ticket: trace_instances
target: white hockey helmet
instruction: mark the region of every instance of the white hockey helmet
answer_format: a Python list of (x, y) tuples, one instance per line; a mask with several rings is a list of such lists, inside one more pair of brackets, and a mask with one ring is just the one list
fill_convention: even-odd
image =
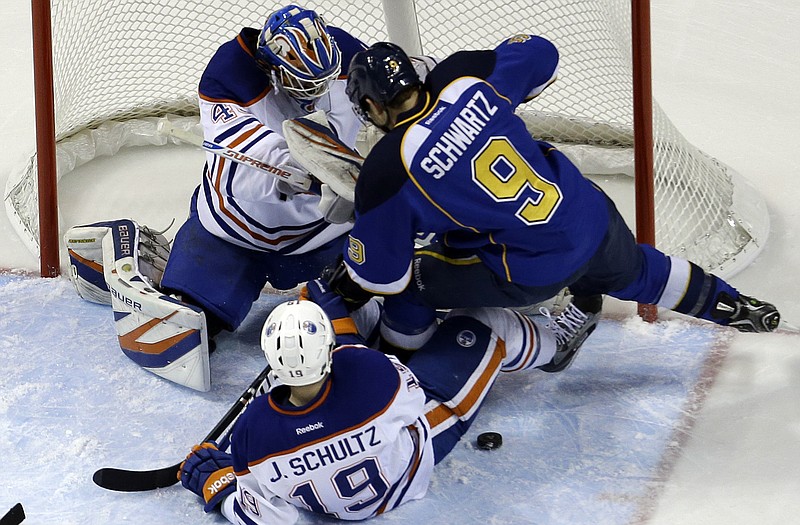
[(261, 333), (261, 346), (274, 374), (283, 384), (291, 386), (300, 386), (312, 384), (324, 378), (330, 370), (335, 337), (332, 324), (322, 309), (316, 304), (310, 301), (290, 301), (278, 305), (267, 318)]
[(289, 5), (269, 15), (259, 36), (255, 56), (260, 65), (273, 73), (273, 77), (288, 94), (300, 100), (313, 100), (323, 95), (329, 90), (331, 82), (337, 78), (341, 70), (341, 54), (323, 19), (315, 11), (303, 9), (296, 5)]

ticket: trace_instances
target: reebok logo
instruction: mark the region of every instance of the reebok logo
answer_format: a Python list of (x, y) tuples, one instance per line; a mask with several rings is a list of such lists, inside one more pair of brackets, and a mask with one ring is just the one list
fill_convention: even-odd
[(320, 429), (324, 427), (323, 422), (317, 422), (304, 427), (296, 428), (296, 434), (301, 435), (311, 431)]
[(237, 480), (233, 472), (228, 472), (223, 474), (221, 478), (214, 480), (211, 484), (206, 487), (210, 494), (213, 495), (217, 494), (220, 490), (226, 487)]

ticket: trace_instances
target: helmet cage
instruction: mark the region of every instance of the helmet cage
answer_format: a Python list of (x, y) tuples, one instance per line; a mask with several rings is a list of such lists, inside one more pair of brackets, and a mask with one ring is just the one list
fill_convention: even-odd
[(261, 345), (274, 376), (283, 384), (291, 386), (300, 386), (312, 384), (321, 380), (330, 372), (331, 362), (331, 354), (335, 340), (333, 328), (328, 318), (320, 307), (311, 301), (290, 301), (278, 305), (268, 317), (262, 329), (261, 338)]
[(256, 58), (262, 67), (275, 72), (274, 77), (279, 85), (293, 97), (301, 99), (313, 99), (322, 96), (329, 90), (331, 82), (337, 78), (341, 70), (341, 55), (333, 37), (329, 34), (324, 20), (314, 11), (301, 9), (293, 4), (271, 14), (260, 34), (256, 51)]

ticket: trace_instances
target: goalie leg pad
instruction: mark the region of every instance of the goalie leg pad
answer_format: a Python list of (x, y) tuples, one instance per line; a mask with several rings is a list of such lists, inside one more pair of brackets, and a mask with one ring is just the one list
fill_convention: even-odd
[(170, 247), (162, 232), (155, 231), (145, 226), (140, 226), (134, 221), (125, 218), (124, 220), (107, 221), (72, 227), (63, 235), (70, 262), (70, 279), (80, 297), (90, 302), (111, 305), (111, 294), (105, 279), (103, 268), (103, 253), (102, 240), (116, 224), (123, 223), (132, 229), (131, 237), (136, 238), (138, 271), (154, 285), (159, 285), (169, 255)]
[(469, 429), (498, 374), (505, 356), (505, 346), (489, 327), (473, 318), (464, 316), (452, 316), (443, 321), (434, 335), (425, 345), (411, 355), (407, 363), (408, 368), (414, 373), (426, 395), (426, 418), (430, 424), (436, 463), (443, 459)]
[(72, 227), (63, 235), (70, 263), (70, 271), (69, 278), (79, 296), (86, 301), (107, 305), (111, 305), (111, 295), (105, 280), (103, 269), (103, 260), (102, 241), (109, 230), (108, 223), (98, 223), (89, 225)]
[(139, 230), (132, 220), (115, 221), (102, 241), (104, 275), (110, 291), (116, 331), (121, 349), (132, 360), (149, 371), (166, 379), (199, 391), (208, 391), (210, 387), (210, 374), (207, 329), (205, 316), (202, 310), (167, 296), (156, 290), (139, 271), (137, 258), (130, 247), (138, 245)]

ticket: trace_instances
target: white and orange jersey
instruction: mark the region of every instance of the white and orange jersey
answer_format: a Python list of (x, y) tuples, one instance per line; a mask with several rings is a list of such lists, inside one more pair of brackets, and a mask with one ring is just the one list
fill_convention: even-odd
[[(299, 167), (299, 163), (292, 158), (282, 132), (283, 121), (323, 110), (330, 124), (344, 143), (353, 147), (361, 124), (353, 112), (345, 91), (346, 79), (341, 77), (332, 82), (329, 92), (314, 101), (301, 102), (274, 86), (268, 74), (259, 67), (253, 55), (258, 29), (244, 28), (236, 38), (222, 45), (209, 62), (199, 84), (200, 117), (205, 139), (228, 147), (276, 167), (287, 164)], [(198, 214), (203, 227), (211, 233), (234, 244), (248, 248), (290, 254), (303, 253), (314, 249), (346, 233), (352, 225), (326, 223), (317, 208), (319, 196), (309, 193), (296, 194), (291, 199), (277, 190), (275, 178), (259, 170), (207, 152), (206, 163), (197, 201)], [(345, 60), (362, 47), (361, 43), (338, 28), (331, 28)]]

